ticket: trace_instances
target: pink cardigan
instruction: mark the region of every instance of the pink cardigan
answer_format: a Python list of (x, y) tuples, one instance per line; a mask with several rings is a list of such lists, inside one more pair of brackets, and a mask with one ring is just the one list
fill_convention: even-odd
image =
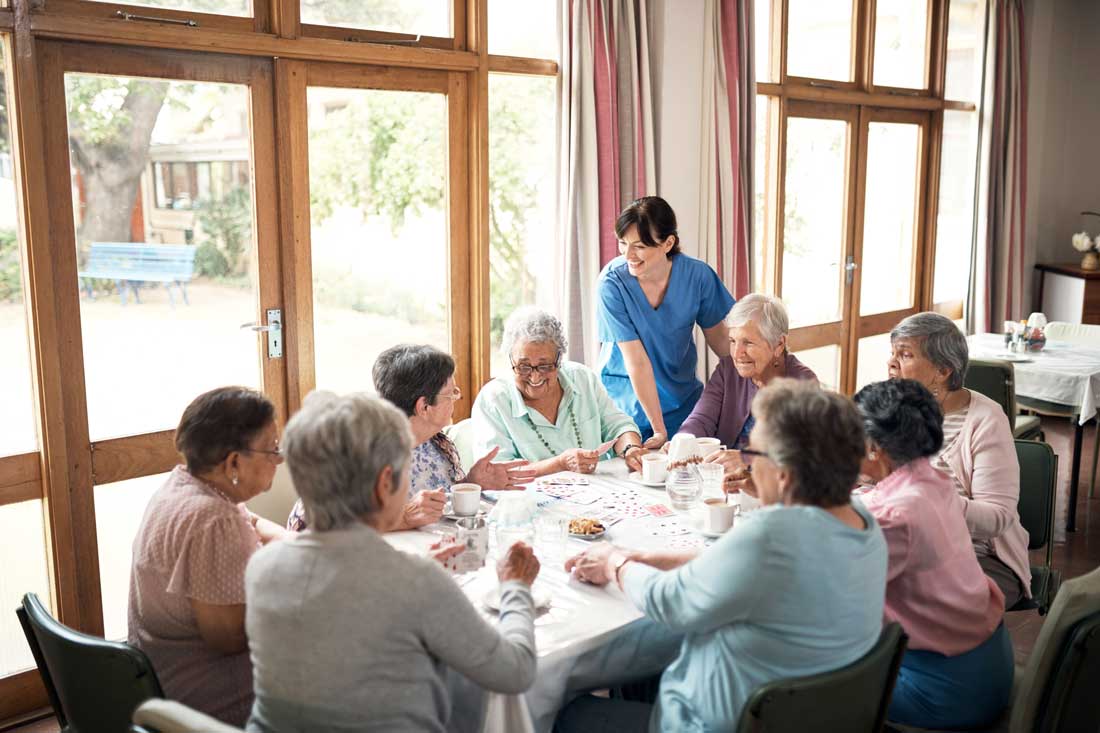
[(1013, 434), (1001, 405), (971, 389), (969, 409), (958, 439), (943, 457), (967, 492), (964, 504), (966, 523), (974, 540), (991, 540), (995, 556), (1009, 567), (1021, 581), (1026, 596), (1030, 598), (1030, 567), (1028, 557), (1028, 534), (1020, 523), (1017, 506), (1019, 497), (1019, 466), (1015, 450)]
[(1004, 596), (993, 580), (985, 575), (976, 558), (962, 506), (966, 500), (956, 492), (953, 482), (922, 458), (897, 468), (861, 498), (882, 528), (889, 554), (884, 614), (887, 621), (898, 621), (910, 637), (909, 648), (954, 656), (970, 651), (987, 640), (1001, 622), (1004, 611)]

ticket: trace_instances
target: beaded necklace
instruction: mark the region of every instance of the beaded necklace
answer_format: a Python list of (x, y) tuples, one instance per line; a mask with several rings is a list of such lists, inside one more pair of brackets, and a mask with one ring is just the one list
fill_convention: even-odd
[[(548, 451), (549, 457), (553, 458), (557, 455), (534, 422), (529, 413), (525, 413), (528, 423), (540, 441)], [(583, 444), (575, 418), (574, 412), (571, 404), (569, 414), (569, 419), (571, 424), (578, 448), (583, 448)]]

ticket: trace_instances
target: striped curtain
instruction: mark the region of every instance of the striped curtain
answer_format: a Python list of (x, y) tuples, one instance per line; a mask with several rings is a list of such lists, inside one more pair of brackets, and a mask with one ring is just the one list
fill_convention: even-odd
[(974, 246), (971, 261), (970, 283), (965, 317), (968, 331), (1002, 331), (1003, 320), (1017, 320), (1026, 316), (1029, 308), (1024, 302), (1025, 255), (1024, 250), (1025, 224), (1027, 133), (1026, 127), (1027, 109), (1023, 0), (989, 0), (986, 24), (986, 57), (983, 75), (983, 108), (979, 144), (979, 188)]
[(711, 265), (736, 298), (751, 292), (751, 263), (753, 182), (754, 68), (750, 30), (752, 26), (752, 0), (705, 0), (704, 73), (704, 107), (701, 113), (703, 132), (699, 217), (700, 247), (699, 256)]
[(656, 176), (646, 0), (566, 0), (562, 37), (560, 113), (560, 232), (564, 250), (556, 277), (562, 300), (560, 313), (569, 339), (569, 359), (594, 364), (599, 350), (595, 324), (596, 281), (601, 267), (618, 254), (613, 224), (620, 210), (635, 198), (655, 192)]

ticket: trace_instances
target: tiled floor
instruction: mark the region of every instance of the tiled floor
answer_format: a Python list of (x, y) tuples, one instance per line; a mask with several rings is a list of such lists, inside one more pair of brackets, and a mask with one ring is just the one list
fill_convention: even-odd
[[(1077, 530), (1073, 533), (1065, 533), (1065, 514), (1071, 468), (1072, 428), (1066, 420), (1055, 420), (1044, 418), (1043, 425), (1047, 439), (1059, 457), (1059, 498), (1057, 512), (1053, 565), (1067, 579), (1086, 573), (1100, 566), (1100, 491), (1096, 499), (1088, 500), (1088, 485), (1091, 474), (1091, 459), (1095, 436), (1091, 427), (1085, 434), (1077, 514)], [(1024, 664), (1033, 647), (1044, 619), (1035, 612), (1008, 613), (1006, 622), (1013, 640), (1017, 663)], [(12, 733), (58, 733), (58, 725), (50, 718), (12, 729)], [(1032, 564), (1042, 564), (1045, 559), (1045, 550), (1033, 553)]]

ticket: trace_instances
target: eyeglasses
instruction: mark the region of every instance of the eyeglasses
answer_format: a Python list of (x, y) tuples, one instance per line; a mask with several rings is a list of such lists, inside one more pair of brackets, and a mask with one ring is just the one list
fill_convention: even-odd
[(512, 368), (515, 373), (521, 376), (528, 376), (533, 372), (537, 370), (541, 375), (549, 375), (558, 369), (560, 365), (560, 358), (559, 361), (549, 364), (532, 365), (525, 363), (516, 364), (515, 361), (511, 363)]
[(273, 450), (265, 450), (250, 448), (245, 448), (241, 449), (241, 452), (245, 452), (263, 454), (273, 456), (280, 459), (283, 455), (280, 446), (277, 445)]
[(740, 451), (741, 458), (746, 467), (752, 468), (755, 458), (760, 457), (771, 459), (771, 457), (767, 452), (754, 450), (747, 448), (742, 448)]
[(449, 398), (455, 401), (459, 400), (462, 396), (461, 389), (456, 385), (452, 390), (448, 392), (446, 391), (442, 392), (437, 395), (438, 398)]

